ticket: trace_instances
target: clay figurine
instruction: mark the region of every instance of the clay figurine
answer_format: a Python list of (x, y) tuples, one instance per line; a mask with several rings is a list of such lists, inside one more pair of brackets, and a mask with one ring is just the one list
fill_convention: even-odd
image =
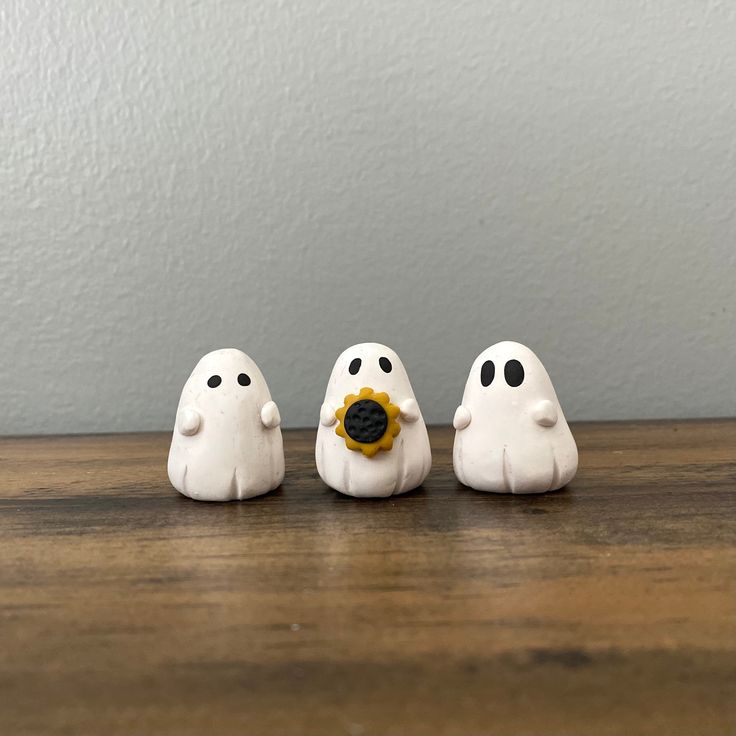
[(270, 394), (262, 373), (251, 358), (238, 349), (221, 349), (207, 354), (197, 364), (182, 390), (168, 461), (168, 475), (173, 486), (184, 495), (197, 500), (210, 501), (242, 500), (266, 493), (278, 487), (284, 478), (284, 460), (279, 411)]
[(374, 343), (364, 343), (349, 348), (338, 357), (330, 377), (321, 411), (316, 446), (316, 463), (319, 474), (326, 484), (345, 494), (358, 497), (385, 497), (409, 491), (421, 485), (431, 468), (431, 452), (426, 427), (403, 364), (396, 353), (386, 346)]
[(577, 469), (578, 453), (574, 439), (566, 421), (550, 379), (542, 363), (529, 348), (516, 342), (506, 341), (491, 346), (479, 355), (472, 366), (461, 404), (456, 411), (453, 422), (456, 431), (453, 458), (455, 473), (460, 482), (477, 490), (502, 493), (540, 493), (561, 488), (573, 479)]

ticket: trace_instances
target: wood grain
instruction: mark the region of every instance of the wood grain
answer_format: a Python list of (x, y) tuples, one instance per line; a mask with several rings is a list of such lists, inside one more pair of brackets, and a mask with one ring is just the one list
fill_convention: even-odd
[(432, 429), (434, 468), (424, 488), (400, 498), (363, 501), (340, 496), (323, 485), (315, 473), (312, 431), (286, 432), (287, 476), (282, 489), (265, 497), (223, 505), (201, 504), (181, 497), (169, 486), (165, 471), (167, 434), (0, 439), (0, 734), (402, 734), (736, 734), (736, 421), (587, 424), (574, 426), (582, 457), (579, 475), (566, 490), (538, 497), (512, 497), (477, 493), (459, 486), (451, 472), (451, 430)]

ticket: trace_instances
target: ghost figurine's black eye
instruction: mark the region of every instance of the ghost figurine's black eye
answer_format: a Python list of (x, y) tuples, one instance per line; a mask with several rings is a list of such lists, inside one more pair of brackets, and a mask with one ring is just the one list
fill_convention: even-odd
[(382, 370), (386, 373), (390, 373), (392, 369), (392, 365), (389, 359), (385, 357), (379, 357), (379, 364)]
[(218, 375), (213, 375), (207, 380), (207, 385), (211, 388), (217, 388), (222, 382), (222, 378)]
[(251, 381), (250, 377), (246, 374), (244, 373), (240, 373), (237, 378), (238, 382), (241, 386), (246, 386), (250, 385)]
[(348, 370), (351, 375), (356, 375), (359, 371), (361, 367), (362, 362), (360, 358), (354, 358), (351, 362)]
[(517, 387), (521, 385), (524, 379), (525, 373), (522, 365), (518, 360), (512, 359), (505, 364), (504, 373), (505, 379), (508, 385), (512, 387)]
[(492, 360), (487, 360), (482, 365), (480, 374), (482, 386), (486, 387), (491, 384), (495, 376), (495, 366)]

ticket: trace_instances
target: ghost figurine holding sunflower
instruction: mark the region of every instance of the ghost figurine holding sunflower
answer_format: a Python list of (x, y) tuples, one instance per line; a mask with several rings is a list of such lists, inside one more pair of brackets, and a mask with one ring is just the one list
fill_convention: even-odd
[(365, 343), (351, 347), (339, 356), (332, 371), (321, 412), (315, 453), (318, 472), (327, 485), (345, 494), (358, 497), (385, 497), (406, 492), (422, 484), (431, 467), (431, 453), (426, 427), (402, 362), (392, 349), (376, 343)]

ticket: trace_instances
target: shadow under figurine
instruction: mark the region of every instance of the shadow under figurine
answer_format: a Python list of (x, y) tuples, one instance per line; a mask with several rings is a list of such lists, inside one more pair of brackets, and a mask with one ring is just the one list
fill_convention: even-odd
[(271, 399), (268, 387), (259, 368), (249, 356), (237, 349), (220, 349), (207, 354), (197, 364), (182, 390), (168, 461), (168, 476), (174, 488), (184, 495), (197, 500), (210, 501), (242, 500), (266, 493), (278, 487), (284, 478), (284, 456), (278, 407)]
[(578, 467), (578, 454), (575, 441), (566, 421), (549, 376), (541, 362), (529, 348), (516, 342), (506, 341), (493, 345), (480, 354), (473, 364), (466, 385), (461, 406), (456, 411), (453, 422), (456, 431), (453, 456), (455, 474), (461, 483), (480, 491), (521, 494), (540, 493), (561, 488), (573, 479)]
[(431, 465), (431, 452), (426, 427), (402, 362), (392, 349), (376, 343), (364, 343), (349, 348), (338, 357), (330, 377), (320, 415), (315, 454), (319, 475), (327, 485), (342, 493), (357, 497), (384, 497), (404, 493), (418, 487), (428, 475)]

